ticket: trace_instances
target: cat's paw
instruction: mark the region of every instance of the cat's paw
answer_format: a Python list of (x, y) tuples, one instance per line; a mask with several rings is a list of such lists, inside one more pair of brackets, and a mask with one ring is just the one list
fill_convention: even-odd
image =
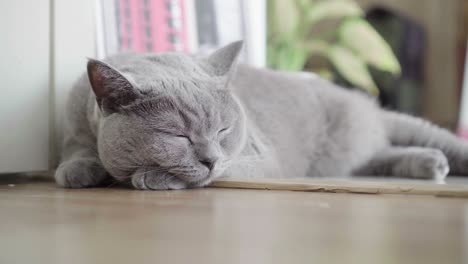
[(172, 175), (167, 173), (157, 173), (150, 171), (141, 170), (137, 170), (131, 177), (132, 184), (136, 189), (143, 190), (177, 190), (189, 188), (188, 187), (187, 183)]
[(58, 185), (68, 188), (81, 188), (92, 187), (97, 185), (103, 181), (108, 175), (104, 168), (94, 159), (79, 158), (81, 159), (77, 159), (66, 161), (60, 164), (55, 173), (55, 179)]
[(416, 178), (427, 179), (444, 180), (448, 174), (450, 169), (448, 161), (445, 155), (439, 150), (435, 149), (433, 150), (429, 150), (422, 153), (416, 158), (411, 162), (414, 162), (413, 167), (413, 177)]

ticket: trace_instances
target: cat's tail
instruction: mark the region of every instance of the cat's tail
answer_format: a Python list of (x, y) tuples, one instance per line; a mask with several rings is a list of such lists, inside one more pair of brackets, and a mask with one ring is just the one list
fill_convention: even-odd
[(439, 127), (423, 119), (399, 113), (387, 111), (383, 110), (383, 118), (387, 134), (391, 144), (398, 146), (414, 146), (427, 147), (439, 149), (447, 156), (451, 169), (451, 174), (468, 175), (468, 143), (458, 138), (452, 133), (445, 129)]

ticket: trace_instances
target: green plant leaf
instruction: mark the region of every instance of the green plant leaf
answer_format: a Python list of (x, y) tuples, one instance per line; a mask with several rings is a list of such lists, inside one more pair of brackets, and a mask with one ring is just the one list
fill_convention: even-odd
[(325, 68), (322, 68), (315, 71), (315, 73), (319, 75), (321, 77), (330, 81), (334, 81), (334, 76), (333, 72), (329, 69)]
[(268, 26), (267, 26), (269, 34), (280, 35), (286, 34), (290, 34), (296, 30), (300, 24), (300, 14), (294, 1), (288, 0), (269, 0), (267, 4), (268, 20)]
[(321, 1), (313, 5), (313, 8), (309, 11), (308, 15), (307, 20), (310, 25), (314, 24), (324, 19), (331, 18), (354, 17), (363, 15), (363, 11), (355, 2), (347, 0), (328, 0), (324, 1)]
[[(313, 1), (311, 0), (296, 0), (295, 3), (296, 1), (296, 6), (300, 9), (304, 11), (306, 11), (312, 8), (313, 6)], [(287, 0), (289, 1), (291, 0)]]
[(304, 44), (305, 48), (309, 51), (309, 55), (321, 55), (325, 56), (327, 55), (330, 44), (325, 41), (321, 40), (313, 40), (309, 41), (306, 41)]
[(362, 19), (348, 19), (343, 22), (339, 29), (338, 36), (339, 34), (339, 42), (350, 49), (369, 64), (371, 64), (380, 70), (389, 72), (398, 76), (401, 72), (401, 68), (399, 63), (391, 48), (387, 43), (371, 25), (366, 21)]
[(277, 50), (276, 59), (277, 63), (276, 65), (278, 69), (293, 71), (301, 71), (304, 67), (304, 65), (308, 57), (308, 53), (305, 49), (298, 47), (292, 43), (288, 42), (283, 42), (281, 46)]
[(375, 96), (378, 95), (379, 92), (375, 83), (373, 80), (365, 62), (351, 51), (344, 47), (338, 45), (334, 45), (329, 48), (328, 57), (334, 66), (337, 70), (346, 80), (360, 88), (367, 90), (371, 94)]

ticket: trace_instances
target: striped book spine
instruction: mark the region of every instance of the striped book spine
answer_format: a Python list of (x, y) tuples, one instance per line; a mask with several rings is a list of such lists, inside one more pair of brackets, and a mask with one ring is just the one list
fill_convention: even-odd
[(129, 50), (139, 52), (159, 52), (170, 51), (189, 52), (188, 37), (186, 18), (185, 5), (185, 0), (116, 0), (116, 10), (118, 34), (118, 41), (121, 52)]

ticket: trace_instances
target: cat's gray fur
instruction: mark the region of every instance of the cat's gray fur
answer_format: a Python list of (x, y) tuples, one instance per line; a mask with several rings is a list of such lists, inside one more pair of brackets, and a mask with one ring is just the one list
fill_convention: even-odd
[(118, 180), (130, 182), (138, 189), (176, 189), (205, 186), (215, 178), (222, 176), (247, 177), (313, 177), (361, 175), (388, 175), (417, 178), (444, 178), (450, 169), (457, 174), (468, 175), (468, 145), (448, 132), (421, 119), (387, 111), (378, 107), (374, 100), (360, 92), (343, 89), (313, 75), (258, 69), (243, 65), (235, 65), (236, 58), (242, 46), (242, 42), (235, 42), (202, 59), (175, 53), (157, 54), (124, 54), (111, 57), (103, 61), (92, 60), (88, 61), (88, 73), (82, 76), (72, 90), (68, 104), (63, 159), (55, 174), (56, 182), (63, 187), (83, 187), (96, 186), (110, 176)]

